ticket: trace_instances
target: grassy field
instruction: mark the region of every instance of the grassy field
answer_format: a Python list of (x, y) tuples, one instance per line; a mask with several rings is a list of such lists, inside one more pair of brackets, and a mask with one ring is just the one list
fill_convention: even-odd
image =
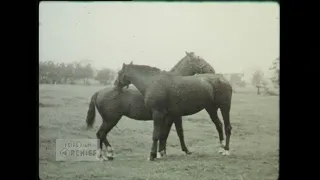
[[(96, 133), (102, 121), (100, 115), (96, 112), (96, 120), (93, 130), (84, 130), (88, 104), (92, 94), (103, 87), (95, 86), (49, 85), (40, 85), (39, 90), (41, 107), (39, 104), (39, 171), (41, 179), (82, 179), (143, 180), (147, 179), (162, 180), (192, 180), (196, 179), (207, 180), (227, 180), (231, 179), (270, 180), (277, 179), (278, 175), (279, 129), (279, 96), (259, 96), (253, 93), (234, 93), (231, 111), (231, 119), (232, 131), (230, 147), (231, 156), (223, 156), (217, 153), (219, 145), (218, 133), (205, 110), (191, 116), (183, 117), (184, 134), (187, 146), (194, 154), (186, 156), (182, 153), (174, 125), (168, 140), (167, 149), (168, 157), (152, 162), (147, 161), (151, 145), (152, 121), (142, 122), (123, 117), (115, 128), (108, 134), (108, 138), (115, 150), (115, 161), (93, 162), (59, 162), (55, 160), (55, 140), (61, 138), (75, 139), (96, 138)], [(219, 111), (220, 120), (221, 115)]]

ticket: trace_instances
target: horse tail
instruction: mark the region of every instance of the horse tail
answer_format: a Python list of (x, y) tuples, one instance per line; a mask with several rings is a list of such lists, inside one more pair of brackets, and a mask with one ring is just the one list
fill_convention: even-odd
[(87, 126), (87, 128), (92, 128), (95, 120), (95, 113), (96, 115), (95, 108), (95, 104), (98, 93), (98, 91), (96, 92), (92, 95), (91, 100), (89, 104), (89, 108), (87, 114), (86, 122)]

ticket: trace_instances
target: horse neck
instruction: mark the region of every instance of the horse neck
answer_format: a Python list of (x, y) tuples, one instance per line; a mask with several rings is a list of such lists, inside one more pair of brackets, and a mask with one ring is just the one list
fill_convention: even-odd
[(132, 84), (144, 95), (147, 88), (150, 83), (152, 83), (154, 76), (155, 75), (160, 73), (158, 72), (149, 72), (137, 69), (132, 69), (129, 74), (128, 78), (131, 83)]
[[(182, 58), (178, 63), (173, 66), (169, 72), (174, 74), (184, 76), (192, 75), (196, 74), (194, 73), (192, 68), (194, 67), (190, 67), (191, 65), (190, 63), (189, 65), (187, 61), (186, 63), (188, 57), (186, 56)], [(188, 65), (186, 65), (187, 62)]]
[(208, 64), (202, 69), (201, 73), (197, 73), (199, 74), (204, 73), (208, 73), (215, 74), (215, 70), (214, 69), (211, 65)]
[(193, 65), (189, 64), (190, 65), (185, 65), (187, 64), (182, 62), (184, 61), (180, 61), (169, 71), (175, 74), (177, 74), (183, 76), (191, 76), (197, 74), (203, 74), (208, 73), (215, 74), (215, 71), (211, 65), (206, 62), (203, 63), (205, 63), (203, 68), (200, 68), (201, 64), (200, 62), (199, 67), (193, 67)]
[(206, 68), (206, 66), (204, 69), (196, 68), (178, 68), (180, 67), (176, 68), (170, 71), (171, 73), (183, 76), (191, 76), (197, 74), (207, 74), (205, 73), (215, 74), (215, 73), (214, 69), (209, 67), (210, 68)]
[(196, 73), (189, 68), (183, 68), (177, 67), (179, 68), (171, 69), (170, 71), (171, 73), (183, 76), (190, 76), (195, 74)]

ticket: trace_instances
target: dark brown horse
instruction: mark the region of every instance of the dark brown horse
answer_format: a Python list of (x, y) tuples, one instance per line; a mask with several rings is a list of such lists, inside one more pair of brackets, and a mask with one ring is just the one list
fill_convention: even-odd
[(231, 131), (230, 117), (229, 117), (231, 105), (232, 91), (232, 87), (228, 81), (221, 75), (207, 74), (202, 74), (195, 76), (180, 76), (171, 72), (160, 71), (160, 69), (144, 65), (133, 65), (132, 63), (128, 65), (123, 64), (122, 68), (118, 73), (117, 82), (116, 86), (120, 88), (132, 84), (140, 91), (143, 96), (146, 108), (151, 110), (154, 125), (152, 138), (153, 140), (150, 156), (150, 160), (154, 160), (156, 158), (159, 140), (159, 152), (163, 153), (165, 150), (165, 146), (168, 130), (171, 122), (182, 118), (180, 117), (194, 114), (204, 109), (208, 112), (219, 133), (220, 143), (222, 143), (223, 138), (221, 122), (219, 121), (217, 113), (218, 108), (220, 108), (223, 118), (225, 127), (226, 141), (223, 154), (225, 155), (229, 155), (229, 146)]
[[(97, 138), (100, 139), (100, 149), (97, 155), (99, 159), (113, 159), (113, 149), (106, 137), (108, 133), (118, 122), (122, 116), (125, 116), (135, 120), (142, 121), (152, 121), (152, 116), (151, 111), (145, 107), (144, 103), (144, 99), (142, 95), (138, 90), (134, 89), (126, 89), (118, 88), (112, 89), (106, 88), (93, 94), (90, 102), (86, 121), (88, 127), (92, 127), (95, 119), (95, 107), (96, 107), (103, 120), (103, 121), (97, 134)], [(215, 71), (210, 64), (209, 64), (203, 59), (197, 56), (193, 53), (186, 52), (186, 56), (179, 61), (170, 71), (175, 74), (185, 76), (204, 73), (215, 73)], [(182, 150), (183, 151), (188, 154), (190, 153), (185, 145), (182, 128), (182, 121), (181, 117), (174, 121), (176, 129), (180, 142)], [(104, 143), (106, 147), (107, 151), (107, 158), (101, 153), (102, 147), (102, 143)], [(170, 130), (172, 123), (171, 124), (168, 130), (169, 132)]]

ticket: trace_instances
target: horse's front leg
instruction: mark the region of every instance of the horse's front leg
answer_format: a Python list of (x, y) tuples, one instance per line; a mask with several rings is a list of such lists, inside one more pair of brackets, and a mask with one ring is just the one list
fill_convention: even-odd
[(165, 156), (167, 154), (166, 150), (167, 140), (170, 133), (171, 128), (174, 121), (174, 119), (169, 116), (166, 116), (165, 123), (166, 121), (165, 126), (164, 142), (164, 150), (162, 151), (161, 152), (159, 147), (158, 159), (159, 158)]
[(158, 140), (160, 141), (159, 146), (159, 152), (164, 150), (165, 148), (165, 139), (164, 132), (162, 132), (164, 129), (164, 127), (161, 127), (164, 125), (163, 116), (164, 118), (163, 113), (155, 110), (152, 112), (153, 124), (153, 132), (152, 141), (153, 139), (150, 155), (149, 160), (152, 161), (157, 157), (158, 141)]

